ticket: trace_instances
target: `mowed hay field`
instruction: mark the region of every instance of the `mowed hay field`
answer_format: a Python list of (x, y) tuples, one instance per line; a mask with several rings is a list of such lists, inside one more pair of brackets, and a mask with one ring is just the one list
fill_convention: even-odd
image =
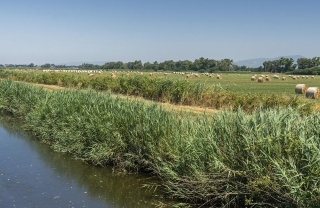
[[(192, 82), (202, 82), (208, 85), (214, 85), (219, 88), (220, 86), (222, 90), (243, 93), (256, 93), (261, 94), (268, 93), (286, 95), (295, 95), (295, 88), (297, 84), (305, 84), (311, 87), (320, 87), (320, 76), (316, 76), (313, 78), (309, 77), (308, 79), (302, 78), (294, 80), (286, 75), (285, 74), (286, 80), (281, 80), (282, 76), (278, 73), (279, 79), (272, 78), (273, 74), (268, 74), (272, 80), (263, 82), (251, 81), (251, 77), (255, 74), (251, 73), (244, 73), (240, 74), (230, 73), (222, 73), (222, 79), (216, 79), (217, 73), (210, 77), (203, 74), (199, 73), (199, 78), (194, 76), (190, 78), (186, 78), (186, 75), (174, 74), (170, 74), (166, 76), (160, 73), (156, 76), (165, 77), (169, 79), (184, 79), (188, 80)], [(265, 74), (257, 74), (258, 78), (261, 75), (268, 75), (264, 73)], [(302, 94), (301, 97), (305, 97)]]
[[(239, 74), (235, 73), (212, 73), (211, 77), (203, 73), (198, 73), (199, 77), (194, 76), (188, 77), (186, 73), (185, 74), (167, 73), (167, 75), (163, 75), (167, 72), (161, 72), (154, 75), (155, 76), (168, 79), (185, 79), (191, 82), (199, 82), (203, 83), (208, 86), (213, 86), (218, 90), (235, 92), (240, 93), (251, 93), (259, 94), (263, 97), (263, 94), (274, 94), (286, 96), (291, 96), (295, 95), (309, 103), (309, 102), (314, 103), (320, 105), (320, 100), (314, 99), (308, 99), (305, 94), (296, 94), (295, 89), (297, 84), (305, 84), (309, 87), (320, 87), (320, 76), (314, 76), (313, 78), (300, 75), (300, 78), (295, 80), (288, 75), (277, 74), (263, 73), (259, 74), (249, 73), (243, 73)], [(271, 81), (258, 82), (258, 78), (262, 75), (271, 77)], [(251, 77), (254, 75), (257, 75), (257, 79), (255, 81), (251, 81)], [(277, 79), (272, 77), (276, 74), (280, 77)], [(222, 78), (218, 79), (216, 75), (222, 75)], [(148, 72), (143, 75), (146, 76), (150, 76)], [(285, 77), (285, 80), (282, 80), (282, 77)], [(316, 108), (320, 108), (320, 106)]]
[[(187, 80), (191, 82), (200, 82), (205, 84), (209, 86), (213, 85), (222, 90), (244, 93), (268, 93), (286, 95), (295, 95), (295, 86), (298, 84), (305, 84), (309, 87), (320, 87), (320, 75), (314, 77), (308, 76), (308, 78), (301, 78), (306, 76), (300, 75), (300, 79), (293, 79), (287, 74), (281, 74), (277, 73), (273, 74), (269, 73), (210, 73), (184, 72), (161, 72), (139, 71), (110, 70), (109, 71), (101, 70), (82, 70), (82, 73), (72, 72), (77, 70), (53, 70), (49, 72), (49, 73), (63, 73), (76, 75), (84, 77), (88, 77), (88, 73), (92, 72), (93, 76), (90, 78), (94, 78), (98, 76), (110, 76), (115, 73), (118, 76), (132, 76), (136, 75), (157, 77), (165, 79), (180, 79)], [(262, 75), (271, 77), (271, 81), (258, 82), (258, 78)], [(257, 79), (255, 81), (251, 81), (251, 77), (254, 75), (257, 75)], [(44, 72), (41, 70), (37, 70), (32, 73), (48, 73), (48, 72)], [(217, 75), (222, 75), (222, 79), (217, 79)], [(280, 77), (277, 79), (272, 77), (277, 74)], [(282, 80), (282, 77), (286, 77), (286, 80)], [(198, 76), (193, 75), (192, 74), (197, 74)], [(186, 77), (191, 74), (192, 76)], [(211, 77), (207, 76), (211, 74)], [(302, 94), (301, 97), (305, 97)], [(98, 72), (101, 71), (100, 75)]]
[[(314, 78), (309, 77), (307, 78), (301, 74), (299, 79), (293, 79), (287, 74), (255, 73), (206, 73), (184, 72), (161, 72), (139, 71), (102, 71), (102, 74), (95, 74), (95, 76), (111, 76), (111, 74), (115, 73), (119, 76), (130, 76), (138, 74), (142, 76), (151, 76), (158, 77), (164, 79), (172, 79), (187, 80), (191, 82), (199, 82), (203, 83), (208, 86), (213, 86), (217, 89), (222, 90), (243, 93), (250, 93), (263, 94), (268, 93), (281, 95), (288, 96), (296, 95), (302, 98), (305, 98), (305, 95), (295, 93), (295, 88), (297, 84), (305, 84), (309, 87), (320, 87), (320, 76), (314, 76)], [(258, 78), (262, 75), (271, 77), (271, 81), (258, 82)], [(251, 81), (251, 77), (254, 75), (257, 75), (257, 79), (255, 81)], [(79, 76), (89, 76), (85, 73), (80, 73)], [(280, 77), (277, 79), (272, 77), (277, 74)], [(217, 75), (222, 75), (221, 79), (217, 79)], [(189, 77), (187, 76), (193, 74), (198, 74), (198, 77), (194, 75)], [(286, 80), (282, 80), (282, 76), (286, 78)], [(64, 72), (67, 73), (72, 73), (70, 72)]]
[[(192, 83), (199, 83), (206, 88), (211, 88), (215, 91), (230, 92), (239, 94), (239, 96), (243, 96), (256, 94), (258, 98), (257, 99), (272, 95), (282, 96), (287, 97), (296, 96), (300, 99), (302, 103), (314, 104), (314, 109), (319, 111), (320, 107), (319, 99), (312, 99), (306, 98), (305, 94), (295, 94), (295, 88), (297, 84), (305, 84), (309, 87), (320, 87), (320, 76), (304, 78), (301, 74), (299, 79), (293, 79), (287, 74), (277, 74), (279, 78), (272, 78), (276, 74), (265, 73), (251, 73), (253, 72), (241, 73), (232, 72), (226, 73), (207, 73), (185, 72), (170, 72), (166, 71), (162, 72), (117, 70), (111, 70), (107, 71), (103, 70), (10, 70), (10, 72), (18, 72), (36, 75), (45, 74), (57, 75), (65, 77), (70, 76), (69, 81), (70, 79), (79, 80), (74, 83), (83, 82), (84, 79), (91, 79), (92, 81), (98, 78), (101, 80), (104, 77), (109, 79), (105, 81), (109, 83), (112, 76), (112, 79), (116, 79), (128, 77), (135, 79), (137, 77), (153, 78), (164, 81), (186, 81)], [(270, 77), (271, 81), (258, 82), (258, 79), (261, 75)], [(58, 82), (52, 85), (66, 86), (66, 84)], [(255, 81), (251, 81), (251, 77), (256, 74), (257, 78)], [(221, 75), (221, 79), (217, 79), (217, 75)], [(49, 84), (36, 81), (36, 83), (43, 84)], [(282, 76), (286, 78), (286, 80), (282, 80)], [(70, 87), (74, 87), (78, 84), (74, 84)], [(18, 80), (23, 81), (23, 78)]]

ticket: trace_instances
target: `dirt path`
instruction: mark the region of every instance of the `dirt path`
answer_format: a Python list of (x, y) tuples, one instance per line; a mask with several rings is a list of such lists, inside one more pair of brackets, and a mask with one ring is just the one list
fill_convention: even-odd
[[(167, 103), (159, 103), (157, 104), (161, 105), (166, 108), (169, 109), (180, 111), (180, 110), (188, 112), (191, 112), (199, 114), (204, 114), (202, 113), (210, 114), (218, 112), (218, 110), (214, 109), (197, 107), (195, 106), (191, 106), (175, 105)], [(30, 83), (28, 84), (32, 84), (36, 86), (42, 87), (49, 90), (56, 90), (65, 89), (65, 87), (62, 87), (54, 85), (50, 85), (40, 84)], [(151, 103), (152, 101), (144, 99), (140, 97), (131, 96), (117, 95), (115, 96), (119, 96), (123, 98), (137, 99), (142, 101)]]

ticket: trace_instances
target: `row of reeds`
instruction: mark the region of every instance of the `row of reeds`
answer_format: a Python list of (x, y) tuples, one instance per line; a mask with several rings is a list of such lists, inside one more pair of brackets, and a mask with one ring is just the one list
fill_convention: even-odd
[[(105, 91), (110, 90), (114, 93), (126, 95), (143, 97), (143, 98), (159, 102), (166, 102), (174, 104), (196, 106), (218, 109), (227, 108), (236, 108), (241, 107), (243, 110), (250, 111), (258, 107), (271, 108), (281, 106), (290, 106), (295, 107), (301, 105), (302, 101), (296, 95), (290, 96), (292, 97), (270, 94), (255, 94), (254, 92), (242, 93), (229, 92), (222, 89), (221, 86), (215, 85), (209, 86), (199, 82), (195, 83), (184, 79), (176, 79), (153, 77), (137, 75), (129, 77), (123, 74), (118, 76), (116, 79), (109, 76), (97, 76), (91, 78), (75, 74), (59, 73), (28, 73), (0, 70), (0, 78), (9, 78), (14, 80), (27, 82), (62, 86), (80, 89), (92, 89), (100, 91)], [(309, 103), (299, 110), (306, 112), (312, 111), (313, 105)]]
[(319, 186), (320, 168), (320, 133), (319, 128), (320, 114), (301, 115), (298, 110), (290, 108), (262, 110), (258, 109), (249, 114), (239, 109), (234, 111), (222, 111), (211, 116), (190, 114), (165, 110), (155, 104), (149, 104), (136, 100), (116, 98), (109, 93), (99, 93), (95, 91), (64, 90), (50, 92), (26, 84), (3, 80), (0, 84), (0, 110), (22, 118), (25, 122), (25, 128), (33, 133), (41, 141), (51, 145), (57, 151), (65, 152), (95, 165), (103, 166), (112, 164), (120, 170), (135, 171), (147, 171), (163, 180), (162, 187), (167, 197), (180, 199), (188, 203), (206, 206), (245, 207), (257, 206), (272, 207), (313, 207), (320, 204), (320, 190)]

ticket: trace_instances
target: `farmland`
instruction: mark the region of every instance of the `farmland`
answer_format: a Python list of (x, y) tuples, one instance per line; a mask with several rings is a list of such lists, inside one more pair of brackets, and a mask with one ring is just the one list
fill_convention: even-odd
[[(1, 71), (0, 77), (5, 78), (34, 83), (54, 85), (82, 89), (88, 88), (105, 91), (110, 90), (114, 93), (132, 96), (136, 96), (155, 101), (182, 105), (195, 106), (216, 109), (235, 107), (241, 107), (245, 109), (251, 110), (261, 105), (265, 107), (274, 107), (280, 105), (289, 106), (287, 105), (295, 106), (307, 103), (309, 110), (320, 110), (320, 105), (317, 99), (307, 99), (304, 94), (295, 94), (295, 88), (297, 84), (305, 84), (310, 87), (317, 87), (319, 82), (320, 76), (306, 78), (302, 78), (294, 80), (287, 75), (278, 74), (278, 79), (273, 78), (274, 74), (257, 74), (258, 77), (262, 75), (271, 77), (272, 80), (261, 83), (257, 81), (251, 81), (252, 73), (222, 73), (222, 79), (216, 79), (217, 74), (204, 74), (198, 73), (190, 77), (191, 72), (155, 72), (123, 71), (100, 71), (54, 70), (36, 71), (24, 70)], [(280, 79), (285, 76), (286, 80)], [(112, 74), (115, 76), (113, 79)]]
[[(320, 115), (313, 106), (317, 106), (318, 99), (309, 99), (302, 95), (295, 95), (294, 91), (296, 84), (302, 83), (316, 87), (318, 77), (295, 80), (289, 78), (285, 81), (278, 79), (261, 83), (249, 80), (253, 74), (223, 74), (221, 79), (200, 74), (189, 78), (184, 75), (172, 73), (157, 73), (151, 76), (149, 73), (121, 72), (116, 73), (116, 77), (112, 77), (110, 72), (95, 73), (89, 78), (88, 73), (50, 72), (2, 71), (0, 75), (4, 80), (0, 81), (0, 111), (24, 119), (26, 129), (31, 132), (41, 141), (52, 146), (57, 151), (66, 152), (91, 164), (103, 166), (112, 164), (121, 171), (145, 171), (157, 176), (163, 183), (161, 187), (166, 197), (177, 199), (198, 206), (217, 206), (242, 207), (246, 206), (309, 207), (320, 202), (319, 197), (318, 179), (320, 175), (319, 157), (320, 135), (318, 129)], [(139, 96), (150, 100), (198, 106), (207, 106), (222, 110), (212, 115), (195, 115), (185, 112), (168, 110), (161, 107), (156, 102), (150, 103), (135, 99), (125, 99), (112, 95), (110, 90), (119, 94)], [(47, 91), (29, 84), (14, 82), (7, 78), (27, 82), (49, 84), (73, 88), (51, 91)], [(223, 107), (233, 107), (237, 109), (230, 110)], [(151, 189), (156, 187), (152, 184), (147, 184)]]
[[(307, 79), (305, 76), (300, 76), (300, 78), (295, 80), (289, 77), (289, 74), (280, 74), (276, 73), (279, 77), (278, 79), (271, 77), (275, 74), (265, 73), (242, 72), (238, 73), (237, 72), (221, 73), (205, 73), (183, 72), (165, 72), (135, 71), (100, 71), (101, 74), (96, 73), (100, 70), (95, 71), (88, 71), (91, 72), (95, 72), (92, 78), (98, 77), (109, 77), (113, 72), (119, 76), (132, 76), (139, 75), (149, 77), (151, 73), (155, 77), (162, 79), (170, 79), (187, 80), (191, 82), (200, 82), (205, 84), (208, 86), (214, 86), (222, 89), (223, 90), (242, 93), (269, 93), (285, 95), (293, 95), (296, 84), (303, 83), (309, 86), (316, 86), (320, 87), (320, 76), (318, 75), (313, 78), (309, 75)], [(14, 71), (25, 73), (33, 73), (37, 74), (46, 73), (60, 73), (71, 75), (76, 75), (83, 78), (88, 77), (87, 70), (83, 70), (82, 69), (83, 73), (71, 72), (69, 71), (77, 71), (75, 70), (49, 70), (44, 72), (41, 70), (32, 71), (24, 70), (16, 70)], [(250, 81), (250, 78), (255, 74), (258, 76), (262, 75), (269, 76), (273, 79), (270, 81), (266, 81), (263, 83), (258, 83), (256, 79), (256, 81)], [(198, 77), (193, 75), (188, 78), (187, 74), (198, 74)], [(222, 79), (217, 79), (216, 76), (222, 74)], [(286, 77), (286, 80), (282, 80), (281, 77)]]

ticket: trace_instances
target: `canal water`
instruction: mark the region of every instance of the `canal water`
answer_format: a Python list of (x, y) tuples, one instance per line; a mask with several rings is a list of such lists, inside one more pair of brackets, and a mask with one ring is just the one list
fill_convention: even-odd
[(19, 129), (15, 123), (6, 121), (0, 118), (0, 207), (15, 207), (19, 208), (24, 207), (40, 208), (49, 207), (60, 208), (71, 207), (96, 207), (109, 207), (114, 208), (123, 207), (127, 208), (142, 207), (155, 207), (160, 204), (167, 204), (160, 197), (156, 197), (157, 193), (152, 190), (146, 190), (142, 185), (153, 181), (148, 176), (139, 174), (118, 174), (114, 173), (111, 167), (107, 168), (102, 168), (90, 166), (63, 153), (55, 152), (47, 146), (35, 140)]

